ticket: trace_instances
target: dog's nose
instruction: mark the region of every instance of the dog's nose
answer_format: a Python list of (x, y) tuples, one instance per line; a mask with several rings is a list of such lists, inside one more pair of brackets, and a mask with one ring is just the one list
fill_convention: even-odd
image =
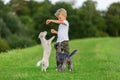
[(47, 31), (44, 31), (45, 34), (47, 34)]

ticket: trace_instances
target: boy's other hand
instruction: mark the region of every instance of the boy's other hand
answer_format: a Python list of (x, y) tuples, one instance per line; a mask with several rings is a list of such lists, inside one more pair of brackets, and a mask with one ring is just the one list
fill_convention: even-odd
[(55, 29), (51, 29), (51, 33), (56, 34), (57, 34), (57, 31)]
[(46, 20), (46, 24), (49, 24), (51, 21), (52, 20)]

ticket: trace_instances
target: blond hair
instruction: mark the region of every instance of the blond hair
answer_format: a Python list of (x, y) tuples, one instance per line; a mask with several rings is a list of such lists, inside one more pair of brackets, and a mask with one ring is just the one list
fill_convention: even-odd
[(55, 15), (57, 18), (60, 14), (67, 17), (67, 11), (63, 8), (61, 8), (57, 10), (55, 14)]

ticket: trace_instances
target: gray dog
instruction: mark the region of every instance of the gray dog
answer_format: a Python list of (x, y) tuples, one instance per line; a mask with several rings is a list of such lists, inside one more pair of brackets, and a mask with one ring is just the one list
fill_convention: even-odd
[(63, 45), (60, 43), (56, 43), (58, 44), (54, 44), (56, 45), (54, 46), (56, 50), (56, 59), (57, 67), (57, 71), (65, 71), (66, 65), (67, 63), (68, 65), (69, 72), (70, 71), (72, 71), (72, 62), (71, 58), (77, 51), (78, 50), (74, 50), (71, 54), (67, 53), (62, 53), (62, 51)]

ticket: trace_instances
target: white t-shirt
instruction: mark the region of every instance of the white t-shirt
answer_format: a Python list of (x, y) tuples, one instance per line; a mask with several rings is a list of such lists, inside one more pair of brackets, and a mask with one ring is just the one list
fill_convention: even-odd
[(64, 24), (60, 24), (58, 30), (58, 35), (57, 42), (61, 42), (64, 41), (69, 40), (68, 32), (69, 30), (69, 24), (67, 20), (64, 20)]

